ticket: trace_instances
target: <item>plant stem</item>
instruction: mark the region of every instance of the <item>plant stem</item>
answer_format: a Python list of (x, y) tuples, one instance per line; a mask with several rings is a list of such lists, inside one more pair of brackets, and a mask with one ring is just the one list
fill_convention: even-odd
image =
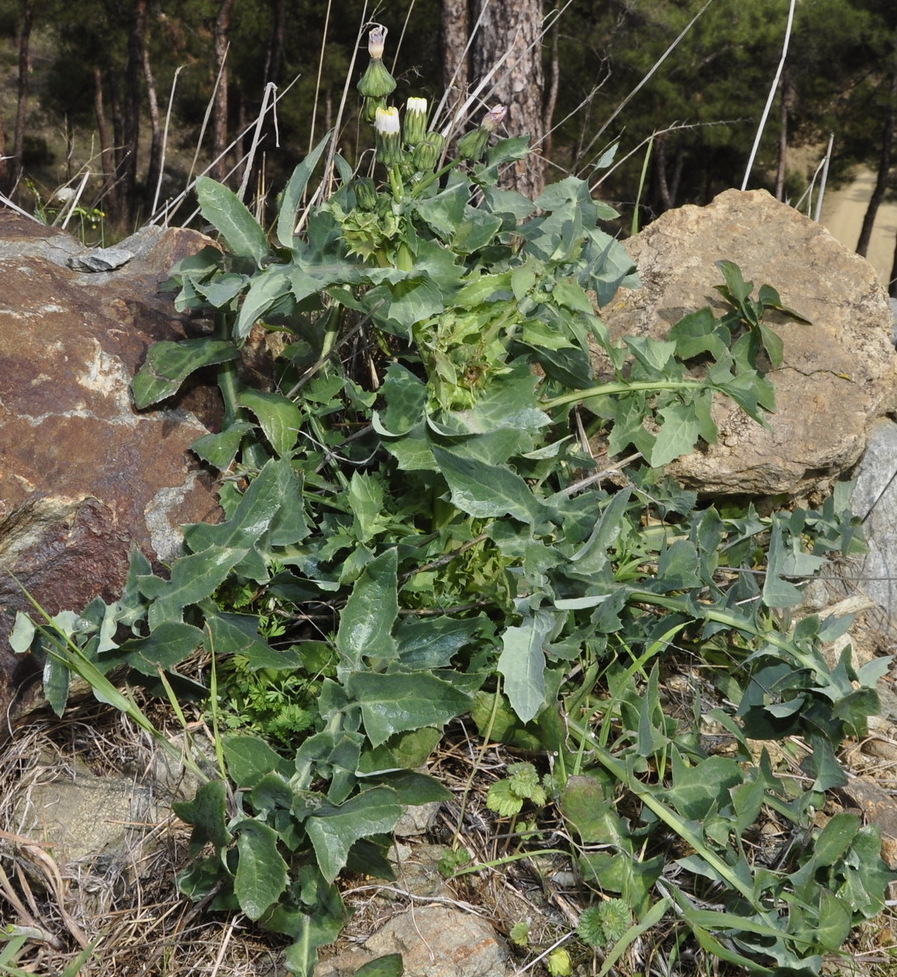
[(541, 407), (547, 410), (600, 397), (639, 391), (681, 390), (706, 387), (706, 381), (698, 380), (689, 380), (667, 381), (647, 381), (618, 382), (603, 384), (593, 387), (574, 391), (542, 402)]
[[(218, 385), (222, 395), (224, 407), (223, 429), (227, 428), (234, 424), (239, 418), (241, 410), (238, 404), (239, 387), (238, 360), (230, 360), (220, 364), (218, 372)], [(219, 311), (216, 316), (216, 337), (227, 341), (231, 340), (229, 318), (223, 311)]]

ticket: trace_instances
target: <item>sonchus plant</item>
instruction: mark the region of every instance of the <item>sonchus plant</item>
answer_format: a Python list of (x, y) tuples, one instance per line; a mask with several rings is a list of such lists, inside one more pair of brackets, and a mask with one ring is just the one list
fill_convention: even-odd
[[(385, 33), (376, 29), (360, 88), (378, 157), (372, 173), (360, 176), (334, 152), (329, 198), (301, 205), (331, 136), (319, 144), (290, 177), (270, 235), (231, 191), (207, 178), (196, 181), (202, 216), (219, 230), (223, 248), (208, 248), (174, 268), (175, 306), (213, 319), (215, 334), (153, 346), (132, 388), (139, 409), (170, 398), (193, 371), (216, 366), (225, 407), (224, 428), (195, 442), (195, 454), (222, 472), (222, 523), (184, 526), (184, 552), (163, 576), (138, 554), (121, 600), (35, 626), (21, 617), (12, 641), (20, 651), (37, 641), (47, 654), (47, 695), (61, 712), (72, 671), (90, 678), (111, 702), (108, 672), (209, 697), (213, 721), (250, 688), (256, 704), (294, 694), (302, 712), (218, 723), (221, 772), (176, 812), (191, 825), (193, 862), (179, 880), (185, 894), (289, 936), (288, 966), (302, 977), (312, 974), (319, 945), (334, 940), (346, 916), (336, 881), (343, 870), (390, 877), (385, 851), (402, 806), (446, 798), (449, 791), (419, 770), (450, 721), (468, 712), (483, 736), (534, 753), (490, 791), (490, 806), (509, 817), (528, 804), (563, 816), (582, 877), (599, 894), (582, 927), (583, 939), (616, 955), (647, 931), (757, 973), (816, 972), (857, 923), (880, 912), (889, 880), (875, 831), (847, 813), (818, 828), (814, 815), (844, 778), (836, 750), (877, 708), (875, 685), (888, 664), (829, 663), (820, 649), (848, 624), (809, 616), (788, 632), (781, 612), (800, 601), (798, 582), (859, 545), (843, 487), (817, 511), (757, 512), (702, 503), (663, 474), (665, 463), (716, 437), (713, 398), (729, 397), (760, 424), (776, 404), (767, 367), (782, 351), (761, 316), (769, 307), (787, 313), (772, 288), (754, 289), (730, 262), (721, 263), (727, 312), (687, 316), (664, 341), (632, 336), (616, 345), (595, 310), (638, 281), (625, 248), (601, 226), (617, 214), (572, 176), (550, 185), (534, 200), (500, 186), (501, 169), (527, 154), (527, 140), (498, 138), (504, 109), (492, 108), (450, 157), (422, 99), (408, 99), (403, 113), (388, 102), (396, 86), (382, 62)], [(282, 341), (272, 389), (253, 389), (238, 366), (252, 329), (278, 331)], [(708, 717), (697, 693), (691, 715), (673, 711), (662, 680), (680, 656), (721, 705)], [(584, 437), (639, 456), (624, 484), (603, 485)], [(782, 775), (747, 740), (787, 738), (802, 753)], [(753, 840), (757, 823), (776, 824), (791, 839), (781, 858), (766, 859)], [(207, 687), (178, 669), (201, 648), (212, 664)], [(730, 736), (733, 755), (714, 755), (703, 732), (709, 719)], [(592, 348), (601, 349), (607, 376), (595, 380)], [(552, 755), (551, 780), (544, 779), (539, 753)], [(227, 605), (226, 594), (250, 593), (253, 601)]]

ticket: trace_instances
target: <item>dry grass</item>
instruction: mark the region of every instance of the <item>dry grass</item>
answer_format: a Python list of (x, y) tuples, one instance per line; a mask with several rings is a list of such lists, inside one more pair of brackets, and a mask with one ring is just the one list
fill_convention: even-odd
[[(188, 863), (188, 829), (168, 810), (172, 795), (152, 777), (156, 751), (145, 735), (116, 711), (90, 703), (73, 711), (72, 718), (39, 720), (19, 729), (0, 752), (0, 918), (7, 924), (29, 927), (44, 937), (27, 942), (15, 964), (31, 974), (60, 975), (84, 948), (93, 948), (79, 972), (84, 977), (192, 977), (222, 975), (229, 977), (272, 977), (285, 972), (278, 960), (281, 940), (254, 930), (244, 919), (207, 912), (204, 904), (190, 905), (177, 890), (175, 876)], [(151, 823), (136, 824), (127, 833), (127, 857), (104, 864), (100, 858), (90, 866), (76, 863), (66, 864), (51, 845), (20, 832), (30, 798), (38, 787), (75, 777), (86, 766), (96, 776), (126, 776), (151, 791), (159, 813)]]

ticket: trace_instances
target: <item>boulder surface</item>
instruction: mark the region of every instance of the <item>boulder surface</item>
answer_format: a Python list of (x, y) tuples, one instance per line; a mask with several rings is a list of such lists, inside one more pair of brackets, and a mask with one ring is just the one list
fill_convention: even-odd
[(726, 304), (714, 287), (724, 282), (716, 261), (733, 260), (756, 289), (767, 283), (778, 291), (784, 304), (811, 321), (809, 326), (772, 312), (767, 320), (784, 341), (784, 363), (770, 374), (776, 389), (777, 409), (763, 428), (730, 401), (719, 398), (714, 411), (719, 430), (718, 444), (706, 445), (670, 465), (668, 470), (687, 486), (707, 495), (801, 496), (825, 489), (859, 460), (874, 422), (897, 407), (897, 355), (892, 344), (893, 319), (887, 296), (870, 263), (843, 247), (825, 228), (762, 191), (727, 190), (705, 207), (686, 206), (664, 214), (626, 244), (638, 268), (644, 287), (622, 292), (601, 313), (613, 336), (648, 335), (661, 339), (682, 316), (709, 305), (719, 314)]
[(6, 640), (14, 610), (30, 608), (23, 587), (51, 614), (63, 609), (79, 610), (96, 597), (115, 600), (124, 584), (132, 548), (139, 547), (152, 561), (167, 562), (178, 552), (182, 523), (216, 519), (218, 511), (210, 478), (193, 462), (187, 448), (209, 428), (182, 404), (139, 414), (133, 407), (128, 386), (153, 341), (185, 339), (190, 325), (175, 313), (171, 295), (158, 290), (174, 262), (210, 242), (201, 235), (185, 230), (144, 229), (115, 249), (121, 266), (97, 273), (78, 269), (104, 264), (81, 261), (92, 253), (71, 236), (9, 213), (0, 213), (0, 498), (0, 708), (5, 708), (35, 664), (12, 655)]

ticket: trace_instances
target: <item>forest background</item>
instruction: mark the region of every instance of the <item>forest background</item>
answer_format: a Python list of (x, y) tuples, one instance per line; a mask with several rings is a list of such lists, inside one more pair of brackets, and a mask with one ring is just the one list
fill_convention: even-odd
[[(595, 192), (626, 214), (627, 227), (643, 225), (673, 206), (707, 202), (722, 189), (740, 185), (781, 54), (789, 0), (395, 0), (381, 5), (357, 0), (99, 0), (0, 0), (0, 191), (19, 206), (51, 219), (63, 210), (64, 188), (78, 191), (78, 217), (107, 245), (151, 219), (184, 222), (193, 208), (171, 206), (195, 175), (204, 172), (271, 204), (275, 189), (326, 129), (340, 125), (340, 152), (354, 162), (359, 156), (358, 98), (343, 95), (372, 21), (386, 25), (400, 94), (430, 97), (434, 105), (447, 90), (449, 115), (498, 62), (501, 65), (466, 112), (476, 120), (491, 103), (508, 103), (507, 134), (530, 133), (541, 156), (515, 177), (531, 193), (568, 171), (589, 180)], [(892, 188), (897, 105), (897, 6), (890, 0), (797, 0), (788, 56), (748, 183), (793, 203), (820, 184), (818, 166), (833, 135), (829, 183), (843, 181), (858, 163), (878, 173), (857, 250), (866, 253), (876, 213)], [(664, 61), (663, 55), (697, 14), (701, 14)], [(897, 259), (890, 292), (897, 296)]]

